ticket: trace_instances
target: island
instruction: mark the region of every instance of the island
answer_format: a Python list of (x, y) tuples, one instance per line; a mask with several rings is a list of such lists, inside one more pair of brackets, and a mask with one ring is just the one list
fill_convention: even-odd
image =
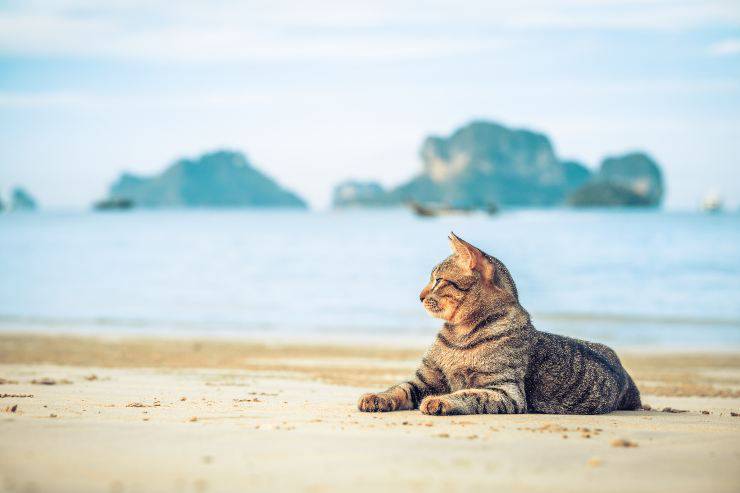
[(308, 203), (295, 193), (284, 188), (271, 178), (255, 168), (241, 152), (222, 150), (208, 153), (194, 159), (179, 159), (161, 173), (154, 176), (141, 176), (125, 172), (110, 188), (109, 196), (95, 203), (95, 207), (100, 210), (115, 209), (127, 209), (133, 207), (156, 208), (209, 207), (275, 207), (306, 208)]
[(19, 211), (23, 212), (34, 211), (38, 209), (38, 203), (36, 200), (28, 191), (21, 187), (17, 187), (12, 190), (9, 208), (10, 211)]
[(569, 205), (580, 207), (627, 207), (631, 206), (648, 207), (656, 207), (660, 205), (663, 199), (663, 176), (657, 163), (645, 153), (639, 152), (633, 152), (622, 156), (608, 157), (602, 162), (598, 172), (592, 176), (589, 181), (569, 195), (567, 201)]
[[(549, 138), (544, 134), (525, 129), (512, 129), (498, 123), (486, 121), (474, 121), (455, 131), (447, 137), (431, 136), (425, 139), (420, 150), (422, 171), (406, 182), (387, 190), (375, 182), (348, 180), (336, 186), (333, 195), (333, 204), (335, 208), (377, 206), (441, 204), (455, 210), (490, 210), (498, 207), (537, 207), (602, 205), (658, 205), (662, 199), (663, 188), (660, 170), (655, 162), (643, 152), (607, 158), (596, 174), (580, 162), (559, 158)], [(611, 198), (602, 200), (602, 193)]]
[(379, 206), (396, 205), (385, 189), (379, 183), (372, 181), (365, 182), (353, 180), (348, 180), (336, 186), (334, 190), (332, 203), (337, 208), (359, 206)]
[(664, 192), (662, 173), (656, 162), (644, 153), (636, 152), (621, 156), (611, 157), (604, 159), (598, 172), (587, 182), (568, 196), (567, 204), (578, 207), (610, 207), (617, 206), (626, 207), (630, 206), (655, 207), (661, 204)]

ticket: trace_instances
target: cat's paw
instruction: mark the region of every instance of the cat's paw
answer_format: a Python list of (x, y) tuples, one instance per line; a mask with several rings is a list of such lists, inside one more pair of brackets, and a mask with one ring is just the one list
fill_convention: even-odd
[(395, 411), (398, 407), (398, 401), (393, 396), (386, 394), (382, 394), (369, 393), (363, 395), (358, 402), (358, 410), (365, 412), (384, 412)]
[(434, 415), (447, 415), (460, 414), (460, 412), (449, 398), (442, 396), (426, 396), (421, 402), (419, 408), (423, 414)]

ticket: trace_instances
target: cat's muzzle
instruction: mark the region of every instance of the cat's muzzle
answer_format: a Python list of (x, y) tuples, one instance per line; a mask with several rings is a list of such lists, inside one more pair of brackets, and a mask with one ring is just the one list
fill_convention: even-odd
[(441, 310), (441, 308), (437, 300), (433, 298), (427, 298), (423, 301), (425, 308), (433, 312), (437, 312)]

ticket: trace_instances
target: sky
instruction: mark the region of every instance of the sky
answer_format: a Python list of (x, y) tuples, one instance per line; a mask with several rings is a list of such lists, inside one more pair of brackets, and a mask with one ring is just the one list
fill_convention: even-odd
[(646, 150), (663, 167), (667, 187), (666, 208), (692, 210), (709, 191), (720, 192), (730, 207), (740, 206), (740, 1), (605, 1), (559, 0), (503, 2), (484, 0), (457, 2), (386, 0), (366, 2), (241, 1), (88, 0), (0, 1), (0, 194), (7, 198), (9, 188), (22, 184), (48, 208), (83, 208), (102, 196), (122, 171), (153, 175), (177, 159), (223, 148), (243, 151), (254, 165), (304, 197), (318, 210), (329, 206), (333, 186), (347, 178), (372, 179), (391, 187), (420, 172), (419, 148), (426, 135), (446, 135), (475, 118), (547, 133), (561, 158), (576, 159), (595, 169), (604, 157), (635, 150)]

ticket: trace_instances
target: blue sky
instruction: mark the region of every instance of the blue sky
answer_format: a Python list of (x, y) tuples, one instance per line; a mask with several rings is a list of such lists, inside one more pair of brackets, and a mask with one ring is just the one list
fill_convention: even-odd
[(401, 1), (349, 2), (112, 1), (66, 0), (41, 2), (0, 0), (0, 190), (5, 197), (10, 186), (22, 183), (48, 207), (84, 207), (101, 196), (122, 170), (153, 174), (177, 158), (224, 147), (245, 151), (252, 163), (310, 200), (318, 209), (328, 206), (332, 185), (349, 177), (377, 179), (388, 186), (406, 179), (421, 169), (417, 151), (426, 134), (447, 134), (471, 119), (484, 118), (548, 133), (559, 155), (596, 167), (604, 156), (639, 149), (650, 152), (666, 171), (669, 209), (694, 208), (706, 191), (719, 190), (733, 208), (740, 203), (740, 1), (633, 1), (411, 2)]

